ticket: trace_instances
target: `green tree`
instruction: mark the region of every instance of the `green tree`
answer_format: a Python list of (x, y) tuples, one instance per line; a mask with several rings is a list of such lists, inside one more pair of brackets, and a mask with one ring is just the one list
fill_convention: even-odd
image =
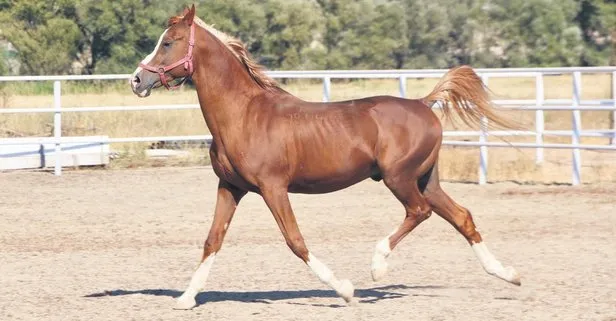
[[(241, 39), (251, 53), (270, 69), (371, 69), (394, 68), (446, 68), (454, 65), (465, 64), (481, 67), (596, 65), (616, 62), (616, 0), (301, 0), (196, 0), (198, 16), (222, 31)], [(122, 0), (106, 1), (84, 0), (0, 0), (0, 34), (17, 48), (22, 73), (37, 74), (88, 73), (128, 73), (152, 50), (169, 17), (180, 12), (185, 3), (165, 0)]]
[(408, 28), (407, 22), (404, 18), (404, 8), (400, 3), (396, 2), (378, 4), (374, 10), (374, 15), (367, 27), (367, 33), (362, 44), (357, 44), (362, 46), (362, 54), (365, 61), (360, 64), (363, 68), (372, 69), (386, 68), (389, 69), (403, 67), (403, 58), (409, 43), (407, 36)]
[(76, 0), (76, 9), (73, 18), (81, 31), (82, 35), (80, 47), (82, 53), (79, 57), (86, 73), (117, 73), (126, 72), (129, 66), (134, 66), (154, 48), (155, 44), (165, 27), (166, 20), (170, 15), (160, 0), (154, 1), (118, 0), (111, 1)]
[(450, 34), (453, 28), (450, 20), (448, 19), (447, 6), (435, 1), (429, 0), (403, 0), (406, 24), (406, 37), (408, 40), (408, 45), (401, 65), (404, 68), (445, 68), (452, 64), (448, 54), (451, 43)]
[(0, 24), (4, 37), (17, 48), (22, 68), (22, 73), (37, 74), (62, 74), (70, 70), (71, 66), (77, 55), (80, 35), (77, 25), (72, 21), (64, 16), (65, 11), (70, 11), (71, 5), (69, 1), (61, 1), (49, 2), (16, 0), (8, 1), (9, 5), (8, 9), (5, 0), (4, 8), (0, 14)]
[(609, 63), (611, 65), (616, 65), (616, 0), (606, 0), (600, 5), (601, 11), (601, 16), (602, 24), (606, 31), (606, 35), (610, 40), (605, 42), (612, 45), (606, 45), (608, 53), (609, 58), (610, 56)]
[[(6, 59), (6, 58), (3, 54), (0, 60), (0, 76), (4, 76), (8, 74), (8, 65), (7, 67), (5, 63)], [(0, 87), (4, 84), (0, 83)]]
[(266, 28), (265, 32), (258, 41), (261, 47), (261, 53), (266, 59), (269, 67), (275, 69), (308, 69), (319, 67), (320, 61), (319, 56), (326, 54), (317, 39), (323, 32), (323, 25), (318, 6), (302, 0), (268, 0), (265, 5), (265, 12)]
[(521, 1), (493, 0), (487, 4), (485, 10), (490, 18), (492, 28), (504, 55), (501, 58), (501, 66), (506, 67), (531, 66), (569, 66), (578, 64), (582, 55), (584, 46), (581, 30), (574, 20), (577, 13), (577, 6), (575, 0), (531, 0)]
[(240, 39), (245, 43), (251, 52), (258, 52), (261, 48), (260, 42), (262, 37), (266, 30), (266, 22), (264, 1), (244, 0), (238, 0), (234, 1), (200, 1), (197, 10), (197, 15), (207, 23), (212, 25), (217, 29)]
[(78, 72), (91, 74), (95, 72), (104, 73), (127, 72), (127, 68), (134, 65), (153, 48), (169, 16), (168, 5), (164, 0), (147, 1), (133, 0), (100, 1), (88, 0), (68, 0), (46, 1), (14, 0), (1, 0), (0, 5), (4, 7), (0, 15), (0, 28), (7, 39), (17, 48), (20, 61), (23, 67), (22, 73), (37, 74), (58, 74)]
[(371, 0), (317, 0), (325, 18), (325, 30), (322, 40), (326, 55), (324, 68), (331, 69), (362, 69), (397, 68), (402, 65), (408, 41), (405, 35), (408, 28), (405, 20), (403, 6), (397, 1), (380, 1), (376, 2)]
[(616, 0), (578, 0), (579, 4), (576, 20), (583, 32), (583, 37), (586, 44), (581, 63), (585, 65), (609, 64), (616, 65)]

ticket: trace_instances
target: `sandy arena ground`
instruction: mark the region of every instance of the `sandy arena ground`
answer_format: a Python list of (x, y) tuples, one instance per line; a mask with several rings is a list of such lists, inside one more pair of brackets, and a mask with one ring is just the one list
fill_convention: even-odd
[(616, 183), (579, 186), (527, 186), (505, 183), (485, 185), (444, 183), (445, 190), (471, 210), (489, 248), (506, 265), (514, 265), (522, 276), (522, 287), (515, 287), (484, 272), (463, 237), (435, 214), (402, 242), (389, 258), (390, 271), (383, 281), (373, 282), (370, 275), (370, 261), (375, 244), (403, 219), (403, 209), (381, 183), (366, 181), (346, 190), (326, 195), (294, 195), (290, 196), (309, 248), (341, 278), (351, 278), (356, 288), (357, 306), (348, 306), (320, 281), (286, 246), (272, 216), (258, 195), (250, 194), (241, 202), (205, 289), (196, 299), (200, 305), (191, 311), (173, 311), (174, 300), (186, 286), (201, 254), (201, 247), (211, 221), (214, 206), (216, 179), (209, 167), (130, 170), (101, 170), (67, 171), (59, 178), (46, 173), (18, 172), (0, 174), (0, 320), (394, 320), (616, 320)]

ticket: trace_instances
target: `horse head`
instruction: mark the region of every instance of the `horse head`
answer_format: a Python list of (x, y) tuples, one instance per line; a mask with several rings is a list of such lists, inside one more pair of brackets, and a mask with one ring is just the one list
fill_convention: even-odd
[(193, 73), (193, 54), (195, 34), (195, 25), (194, 21), (195, 13), (194, 3), (190, 9), (186, 8), (183, 15), (170, 18), (168, 22), (168, 27), (161, 35), (153, 52), (148, 55), (143, 59), (130, 78), (130, 84), (133, 91), (139, 97), (148, 97), (153, 89), (163, 86), (169, 89), (174, 89), (182, 85)]

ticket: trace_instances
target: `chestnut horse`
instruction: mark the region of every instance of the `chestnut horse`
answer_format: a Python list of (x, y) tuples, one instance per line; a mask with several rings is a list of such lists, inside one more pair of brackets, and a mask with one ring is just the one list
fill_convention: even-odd
[(504, 267), (489, 251), (476, 228), (470, 212), (450, 198), (440, 187), (437, 162), (442, 140), (442, 128), (439, 118), (430, 108), (433, 102), (442, 102), (445, 116), (456, 115), (469, 124), (478, 125), (483, 117), (506, 127), (509, 123), (496, 115), (481, 80), (469, 66), (462, 66), (449, 70), (430, 94), (420, 99), (407, 99), (389, 96), (377, 96), (347, 101), (320, 103), (303, 101), (280, 88), (252, 59), (241, 42), (217, 30), (195, 17), (194, 5), (180, 16), (171, 17), (153, 52), (140, 63), (130, 80), (133, 92), (140, 97), (148, 97), (153, 88), (179, 86), (190, 76), (195, 85), (203, 116), (213, 138), (210, 152), (212, 167), (219, 180), (213, 221), (204, 246), (201, 262), (184, 293), (177, 299), (176, 309), (190, 309), (196, 305), (195, 297), (204, 286), (238, 204), (247, 191), (261, 195), (274, 217), (291, 251), (308, 265), (320, 280), (332, 288), (347, 302), (353, 302), (354, 288), (349, 280), (339, 278), (307, 248), (297, 223), (287, 193), (328, 193), (343, 189), (368, 178), (383, 182), (404, 207), (405, 215), (401, 225), (377, 244), (373, 255), (371, 268), (374, 281), (383, 277), (387, 269), (386, 259), (396, 245), (417, 226), (434, 212), (449, 222), (465, 237), (486, 272), (513, 284), (520, 285), (520, 279), (513, 267)]

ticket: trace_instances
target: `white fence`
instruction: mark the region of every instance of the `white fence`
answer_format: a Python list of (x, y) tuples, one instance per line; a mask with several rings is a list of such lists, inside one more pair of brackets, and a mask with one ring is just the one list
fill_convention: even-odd
[[(580, 111), (593, 110), (610, 110), (616, 118), (616, 67), (565, 67), (563, 68), (519, 68), (497, 69), (474, 69), (489, 87), (489, 78), (503, 77), (510, 78), (536, 78), (536, 98), (532, 100), (498, 100), (494, 102), (502, 107), (523, 110), (534, 110), (536, 114), (535, 131), (447, 131), (443, 134), (447, 137), (478, 136), (478, 142), (444, 140), (443, 145), (480, 147), (479, 183), (484, 185), (487, 181), (488, 147), (536, 148), (536, 161), (541, 164), (545, 148), (564, 149), (572, 149), (572, 185), (581, 184), (581, 163), (580, 150), (616, 150), (616, 128), (601, 130), (582, 130)], [(66, 142), (61, 135), (62, 113), (106, 111), (130, 111), (194, 109), (200, 108), (197, 104), (183, 105), (116, 106), (80, 107), (76, 106), (62, 107), (61, 82), (72, 80), (128, 80), (129, 74), (114, 75), (43, 76), (12, 76), (0, 77), (0, 82), (47, 81), (54, 81), (53, 105), (49, 108), (12, 108), (0, 109), (0, 114), (11, 113), (54, 113), (54, 137), (31, 141), (32, 144), (55, 143), (55, 155), (61, 155), (62, 147)], [(348, 79), (369, 78), (380, 78), (399, 79), (399, 95), (406, 98), (406, 83), (408, 78), (441, 78), (447, 70), (433, 69), (435, 70), (365, 70), (317, 71), (272, 71), (267, 74), (274, 78), (303, 79), (323, 79), (323, 101), (329, 101), (331, 96), (331, 79), (342, 78)], [(581, 77), (582, 73), (597, 74), (595, 73), (611, 74), (612, 84), (612, 99), (596, 100), (581, 100)], [(572, 99), (545, 100), (544, 90), (544, 75), (572, 74), (571, 89)], [(544, 130), (544, 110), (566, 110), (572, 112), (572, 130)], [(211, 136), (207, 135), (189, 136), (137, 137), (110, 138), (103, 141), (92, 141), (92, 143), (143, 142), (154, 141), (189, 140), (211, 141)], [(487, 142), (487, 136), (535, 136), (535, 143), (509, 143)], [(610, 137), (611, 145), (584, 145), (579, 143), (582, 136)], [(552, 144), (544, 143), (545, 135), (571, 136), (571, 144)], [(62, 168), (60, 162), (56, 162), (54, 171), (55, 175), (61, 175)], [(0, 145), (16, 144), (8, 140), (0, 138)]]

